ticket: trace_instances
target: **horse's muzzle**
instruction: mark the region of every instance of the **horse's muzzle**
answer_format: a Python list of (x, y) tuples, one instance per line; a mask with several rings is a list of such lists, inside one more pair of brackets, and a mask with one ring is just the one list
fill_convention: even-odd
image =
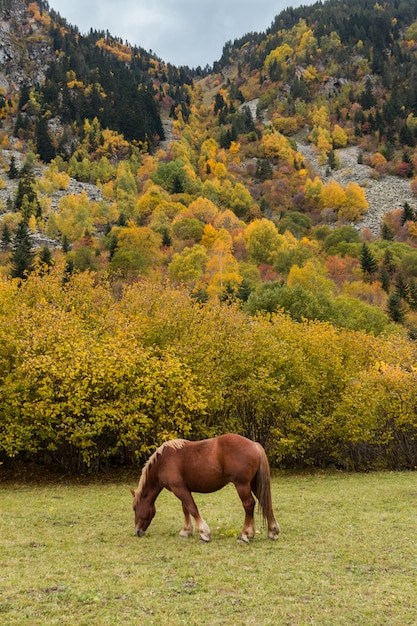
[(137, 537), (141, 537), (145, 536), (145, 531), (141, 530), (142, 529), (137, 529), (136, 531), (136, 535)]

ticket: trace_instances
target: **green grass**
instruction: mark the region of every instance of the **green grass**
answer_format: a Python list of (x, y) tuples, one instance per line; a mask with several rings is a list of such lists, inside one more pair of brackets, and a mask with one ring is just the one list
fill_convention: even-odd
[(139, 539), (133, 535), (133, 515), (128, 487), (137, 485), (137, 480), (94, 484), (22, 484), (7, 482), (0, 487), (0, 624), (5, 625), (115, 625), (127, 623), (138, 625), (214, 625), (258, 624), (270, 625), (417, 625), (416, 585), (417, 575), (417, 473), (277, 475), (272, 482), (276, 515), (281, 525), (282, 533), (278, 542), (267, 541), (265, 529), (261, 528), (250, 546), (236, 542), (243, 520), (243, 511), (232, 486), (214, 494), (195, 497), (212, 531), (212, 543), (200, 544), (197, 533), (191, 540), (180, 539), (177, 534), (182, 524), (181, 505), (170, 493), (163, 492), (157, 501), (157, 513), (145, 538)]

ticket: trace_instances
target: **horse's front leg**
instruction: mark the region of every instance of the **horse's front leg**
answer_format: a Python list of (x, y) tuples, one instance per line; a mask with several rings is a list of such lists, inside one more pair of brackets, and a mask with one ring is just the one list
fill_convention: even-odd
[(255, 500), (252, 494), (250, 484), (244, 485), (235, 484), (235, 487), (241, 500), (245, 513), (245, 518), (243, 528), (237, 539), (245, 543), (249, 543), (249, 540), (253, 538), (255, 534), (254, 515)]
[(179, 532), (180, 537), (185, 538), (187, 538), (192, 537), (193, 533), (193, 529), (192, 518), (184, 504), (183, 502), (182, 505), (184, 516), (184, 525), (183, 529)]
[[(210, 528), (202, 517), (194, 500), (190, 491), (184, 486), (176, 486), (171, 488), (171, 490), (177, 498), (181, 500), (185, 517), (187, 519), (190, 515), (194, 518), (200, 534), (200, 539), (205, 542), (210, 542)], [(180, 536), (185, 536), (180, 533)]]

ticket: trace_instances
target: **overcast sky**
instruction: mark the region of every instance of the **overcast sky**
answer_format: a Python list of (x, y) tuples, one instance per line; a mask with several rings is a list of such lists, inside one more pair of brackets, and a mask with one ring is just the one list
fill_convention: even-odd
[(112, 35), (130, 43), (152, 51), (163, 60), (178, 66), (185, 65), (192, 67), (211, 65), (221, 57), (223, 46), (226, 42), (240, 37), (249, 32), (264, 32), (271, 24), (275, 16), (289, 6), (309, 5), (317, 0), (209, 0), (203, 3), (199, 0), (48, 0), (50, 8), (57, 12), (71, 24), (78, 27), (81, 33), (88, 33), (90, 29), (109, 31)]

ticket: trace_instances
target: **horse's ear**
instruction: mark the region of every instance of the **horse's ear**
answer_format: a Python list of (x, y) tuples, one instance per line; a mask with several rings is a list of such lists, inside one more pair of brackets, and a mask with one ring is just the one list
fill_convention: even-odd
[(135, 496), (135, 491), (132, 489), (130, 489), (130, 493), (131, 493), (134, 498)]

